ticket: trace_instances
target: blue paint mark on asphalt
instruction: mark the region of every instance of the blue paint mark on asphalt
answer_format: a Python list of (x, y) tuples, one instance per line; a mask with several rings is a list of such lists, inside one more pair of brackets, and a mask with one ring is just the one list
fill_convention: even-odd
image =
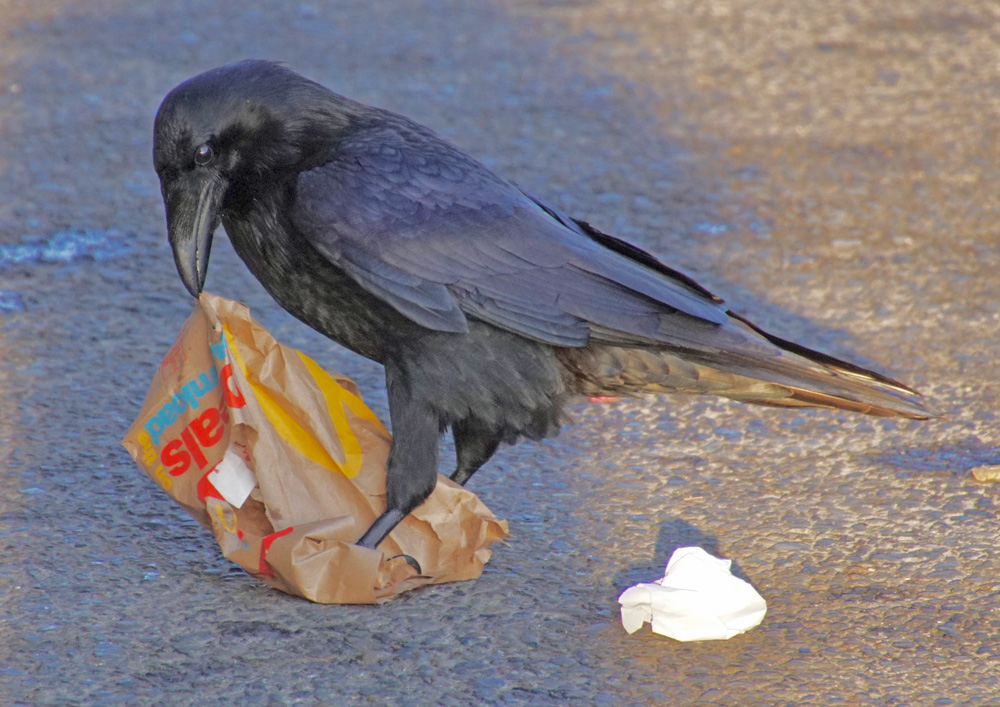
[(694, 231), (712, 236), (719, 235), (726, 232), (729, 228), (727, 224), (707, 222), (701, 222), (693, 226)]
[(125, 233), (116, 229), (100, 230), (90, 228), (59, 232), (46, 239), (35, 236), (25, 236), (20, 244), (8, 245), (0, 245), (0, 266), (32, 264), (37, 263), (69, 263), (79, 259), (87, 258), (97, 261), (106, 261), (131, 253), (131, 247), (124, 241)]
[(21, 295), (17, 291), (0, 290), (0, 313), (6, 313), (23, 312), (26, 308)]

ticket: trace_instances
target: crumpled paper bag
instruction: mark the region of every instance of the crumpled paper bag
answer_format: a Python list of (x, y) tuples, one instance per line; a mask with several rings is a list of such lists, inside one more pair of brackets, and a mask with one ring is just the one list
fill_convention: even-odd
[[(498, 520), (476, 496), (441, 475), (431, 496), (387, 537), (376, 551), (353, 544), (385, 508), (385, 466), (391, 443), (390, 434), (363, 402), (351, 380), (327, 373), (303, 353), (278, 343), (250, 317), (248, 308), (237, 302), (205, 293), (158, 369), (138, 417), (122, 442), (143, 470), (195, 518), (212, 531), (225, 556), (262, 581), (282, 591), (322, 603), (376, 603), (423, 584), (473, 579), (480, 576), (493, 542), (508, 537), (506, 522)], [(402, 558), (403, 553), (418, 560), (422, 576)]]
[(641, 583), (627, 589), (619, 597), (622, 624), (631, 635), (646, 622), (650, 622), (652, 631), (681, 641), (728, 639), (760, 624), (766, 612), (766, 602), (750, 584), (732, 575), (730, 560), (715, 558), (699, 547), (686, 547), (675, 550), (667, 564), (664, 577), (653, 583)]

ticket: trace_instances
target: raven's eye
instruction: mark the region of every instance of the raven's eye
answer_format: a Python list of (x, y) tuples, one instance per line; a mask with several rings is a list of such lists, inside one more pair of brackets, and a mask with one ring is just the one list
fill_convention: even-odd
[(194, 159), (195, 163), (200, 166), (203, 166), (209, 163), (214, 157), (214, 152), (210, 145), (206, 144), (203, 144), (195, 150)]

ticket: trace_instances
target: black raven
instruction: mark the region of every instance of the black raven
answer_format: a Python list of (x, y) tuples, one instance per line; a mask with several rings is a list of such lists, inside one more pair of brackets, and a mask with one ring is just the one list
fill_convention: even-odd
[(394, 440), (388, 464), (387, 509), (358, 541), (373, 548), (432, 491), (437, 475), (439, 434), (452, 429), (458, 465), (451, 478), (463, 484), (505, 443), (556, 435), (568, 396), (658, 393), (714, 394), (745, 402), (777, 406), (842, 408), (872, 415), (924, 418), (929, 414), (918, 393), (886, 377), (773, 336), (730, 311), (718, 297), (640, 249), (566, 216), (493, 172), (428, 129), (398, 114), (356, 103), (273, 62), (248, 60), (211, 70), (181, 83), (164, 98), (155, 119), (154, 154), (176, 266), (188, 291), (198, 298), (205, 280), (213, 233), (221, 221), (238, 255), (284, 309), (338, 343), (384, 366)]

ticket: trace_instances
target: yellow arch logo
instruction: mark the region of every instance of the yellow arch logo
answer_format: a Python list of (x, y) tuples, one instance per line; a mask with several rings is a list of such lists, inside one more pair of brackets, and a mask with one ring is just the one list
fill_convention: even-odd
[(332, 471), (339, 471), (349, 478), (356, 476), (361, 468), (363, 455), (359, 441), (350, 426), (347, 416), (348, 410), (358, 417), (371, 422), (388, 437), (388, 433), (382, 424), (361, 399), (344, 388), (312, 359), (300, 351), (283, 347), (296, 353), (324, 396), (330, 417), (345, 454), (345, 462), (342, 464), (333, 458), (317, 437), (314, 431), (306, 427), (279, 404), (267, 386), (251, 375), (242, 359), (233, 336), (228, 326), (223, 326), (227, 347), (233, 354), (234, 360), (248, 382), (252, 392), (261, 408), (281, 438), (300, 454), (317, 464)]

